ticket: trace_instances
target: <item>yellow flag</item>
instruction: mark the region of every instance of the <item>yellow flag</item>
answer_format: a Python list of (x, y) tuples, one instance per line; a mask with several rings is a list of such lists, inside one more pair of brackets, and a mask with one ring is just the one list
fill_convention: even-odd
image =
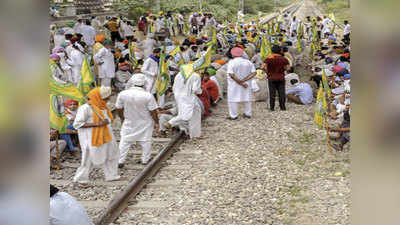
[(49, 79), (50, 81), (49, 82), (50, 94), (57, 95), (62, 95), (79, 102), (84, 103), (84, 96), (78, 88), (72, 83), (67, 83), (69, 82), (63, 83), (59, 83), (55, 81), (50, 77)]
[(322, 86), (320, 86), (317, 97), (317, 101), (315, 107), (314, 122), (317, 124), (320, 129), (322, 129), (324, 125), (324, 119), (326, 114), (327, 108), (327, 103), (325, 98), (325, 94)]
[(64, 111), (63, 104), (56, 95), (52, 94), (50, 94), (50, 99), (49, 104), (50, 102), (49, 113), (50, 118), (49, 116), (50, 127), (54, 129), (59, 131), (61, 133), (65, 133), (65, 131), (68, 125), (68, 122)]
[(323, 69), (322, 79), (322, 83), (324, 87), (325, 92), (326, 92), (328, 98), (331, 94), (331, 92), (327, 77), (326, 72), (326, 71), (327, 70)]
[(85, 95), (90, 91), (92, 87), (91, 86), (94, 82), (94, 78), (92, 73), (89, 61), (87, 55), (85, 55), (85, 58), (82, 65), (81, 72), (81, 79), (79, 83), (78, 88), (83, 95)]
[(189, 77), (194, 73), (192, 72), (198, 71), (204, 69), (210, 65), (211, 63), (212, 47), (214, 46), (209, 46), (206, 52), (206, 54), (199, 59), (192, 63), (182, 65), (181, 67), (180, 65), (180, 75), (184, 77), (185, 82), (187, 81)]
[(264, 35), (262, 38), (260, 53), (261, 54), (261, 58), (263, 61), (272, 53), (271, 48), (269, 43), (266, 39)]
[(160, 96), (164, 95), (167, 89), (170, 82), (170, 77), (168, 73), (168, 63), (166, 60), (166, 47), (164, 44), (164, 47), (161, 53), (160, 58), (160, 63), (159, 69), (160, 67), (160, 72), (156, 80), (156, 87), (157, 95)]

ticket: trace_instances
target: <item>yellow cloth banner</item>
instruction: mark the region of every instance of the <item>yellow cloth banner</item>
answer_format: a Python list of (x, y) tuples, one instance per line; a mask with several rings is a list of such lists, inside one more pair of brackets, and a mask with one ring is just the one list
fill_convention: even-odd
[(317, 101), (315, 107), (314, 121), (318, 126), (321, 130), (324, 126), (324, 120), (326, 115), (327, 107), (327, 103), (325, 98), (325, 94), (322, 86), (320, 86), (317, 97)]
[(94, 82), (94, 78), (87, 55), (85, 55), (85, 58), (82, 65), (81, 72), (81, 79), (79, 83), (78, 88), (83, 95), (85, 95), (90, 91), (92, 87), (91, 86)]

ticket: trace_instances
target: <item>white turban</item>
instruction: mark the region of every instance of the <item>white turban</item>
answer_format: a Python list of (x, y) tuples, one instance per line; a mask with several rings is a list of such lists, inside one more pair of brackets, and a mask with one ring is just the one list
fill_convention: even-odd
[(111, 87), (101, 86), (100, 89), (100, 95), (102, 99), (108, 98), (112, 93), (112, 91)]
[(132, 88), (132, 87), (136, 86), (143, 87), (145, 84), (146, 78), (145, 80), (145, 75), (141, 73), (137, 73), (139, 74), (134, 74), (128, 81), (126, 85), (126, 89)]

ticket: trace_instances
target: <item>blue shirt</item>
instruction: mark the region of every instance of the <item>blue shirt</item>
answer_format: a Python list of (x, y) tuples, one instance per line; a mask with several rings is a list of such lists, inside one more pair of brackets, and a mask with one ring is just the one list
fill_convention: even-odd
[(309, 84), (305, 83), (299, 83), (294, 87), (288, 90), (287, 90), (286, 94), (292, 94), (299, 97), (300, 99), (303, 104), (311, 104), (313, 101), (313, 92), (312, 88)]

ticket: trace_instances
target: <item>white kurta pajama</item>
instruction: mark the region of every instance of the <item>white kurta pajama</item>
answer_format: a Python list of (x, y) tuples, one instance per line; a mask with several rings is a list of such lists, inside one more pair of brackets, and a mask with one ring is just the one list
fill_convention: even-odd
[[(88, 45), (91, 50), (92, 47), (95, 43), (96, 30), (91, 26), (86, 25), (82, 25), (80, 29), (81, 29), (83, 37), (84, 42)], [(90, 49), (89, 52), (91, 52)]]
[(248, 60), (241, 57), (237, 57), (229, 61), (227, 69), (227, 82), (228, 80), (227, 94), (229, 109), (230, 118), (234, 118), (238, 117), (238, 102), (244, 102), (244, 111), (245, 115), (250, 116), (252, 115), (251, 105), (252, 95), (252, 80), (247, 81), (248, 88), (244, 88), (244, 87), (236, 83), (228, 74), (234, 74), (238, 79), (242, 80), (248, 76), (252, 73), (256, 72), (255, 65)]
[(106, 143), (98, 147), (92, 145), (92, 128), (80, 128), (86, 123), (93, 123), (93, 112), (92, 108), (87, 103), (79, 107), (73, 126), (77, 130), (82, 153), (82, 158), (80, 167), (77, 170), (75, 175), (73, 179), (74, 182), (83, 183), (89, 183), (89, 174), (92, 167), (101, 167), (103, 170), (105, 176), (105, 180), (108, 181), (116, 180), (120, 178), (118, 174), (118, 165), (119, 153), (115, 137), (114, 137), (111, 124), (111, 120), (108, 115), (106, 110), (103, 110), (103, 115), (104, 113), (106, 119), (110, 121), (110, 122), (107, 126), (110, 132), (112, 138), (111, 142)]
[(154, 125), (154, 121), (151, 115), (150, 111), (156, 110), (158, 107), (154, 98), (151, 94), (140, 87), (132, 87), (119, 93), (116, 103), (116, 108), (120, 109), (124, 108), (124, 115), (125, 119), (121, 129), (121, 138), (119, 146), (120, 152), (120, 156), (119, 163), (124, 163), (126, 159), (130, 146), (136, 142), (138, 142), (142, 147), (143, 153), (141, 159), (143, 163), (147, 163), (150, 159), (151, 154), (152, 136)]
[(72, 49), (72, 50), (70, 53), (70, 57), (66, 62), (71, 66), (72, 72), (71, 76), (69, 80), (73, 82), (77, 87), (79, 83), (81, 78), (81, 70), (82, 66), (85, 56), (82, 52), (76, 49)]
[[(101, 78), (101, 85), (110, 87), (111, 85), (111, 79), (115, 77), (115, 69), (114, 56), (110, 50), (104, 47), (103, 46), (94, 56), (94, 62), (99, 65), (98, 68), (98, 77)], [(102, 63), (101, 65), (99, 64)]]
[(168, 123), (172, 126), (177, 126), (182, 127), (186, 126), (189, 134), (190, 138), (196, 138), (201, 136), (201, 108), (196, 99), (198, 94), (202, 93), (201, 83), (201, 79), (199, 74), (193, 73), (187, 80), (185, 84), (184, 79), (181, 74), (176, 75), (173, 87), (173, 91), (175, 98), (178, 110), (178, 115), (172, 118)]
[(141, 71), (146, 77), (146, 82), (145, 87), (146, 91), (150, 92), (151, 94), (155, 94), (156, 92), (156, 90), (155, 83), (154, 83), (159, 72), (159, 67), (158, 62), (155, 61), (151, 58), (147, 58), (144, 62), (143, 67), (142, 65)]

